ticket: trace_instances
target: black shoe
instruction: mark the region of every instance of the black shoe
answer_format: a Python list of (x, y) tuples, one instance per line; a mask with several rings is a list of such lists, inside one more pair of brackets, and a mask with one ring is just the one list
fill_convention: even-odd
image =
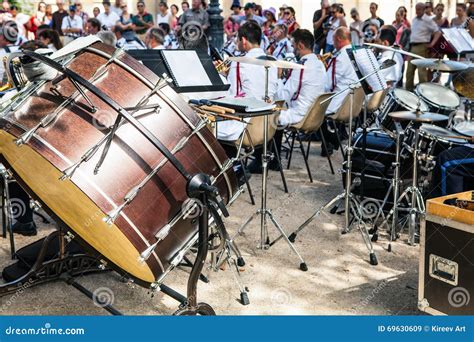
[[(331, 156), (333, 154), (334, 150), (334, 145), (330, 143), (327, 143), (326, 145), (326, 149), (322, 144), (321, 149), (321, 157), (327, 157), (328, 155)], [(327, 154), (326, 152), (327, 150)]]
[(253, 160), (248, 166), (247, 168), (249, 173), (254, 174), (262, 174), (262, 168), (261, 161), (259, 160)]
[(22, 223), (18, 221), (13, 225), (13, 232), (24, 236), (33, 236), (37, 235), (37, 228), (35, 223), (34, 222)]

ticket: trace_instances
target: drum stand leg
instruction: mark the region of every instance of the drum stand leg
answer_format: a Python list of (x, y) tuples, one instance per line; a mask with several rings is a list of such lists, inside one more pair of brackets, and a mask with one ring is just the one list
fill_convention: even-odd
[(10, 248), (11, 258), (13, 261), (16, 257), (15, 238), (14, 240), (13, 224), (12, 219), (14, 215), (12, 210), (8, 186), (10, 177), (9, 173), (7, 169), (2, 169), (0, 174), (2, 187), (2, 223), (3, 237), (6, 238), (6, 234), (8, 230), (10, 242)]
[[(353, 115), (352, 110), (353, 106), (354, 88), (350, 87), (350, 105), (349, 130), (349, 135), (347, 150), (345, 154), (346, 158), (346, 186), (345, 191), (334, 198), (317, 211), (294, 232), (289, 237), (289, 241), (295, 241), (297, 234), (307, 226), (315, 217), (319, 216), (322, 211), (325, 211), (338, 201), (344, 200), (345, 214), (345, 226), (340, 233), (344, 234), (350, 231), (350, 227), (356, 219), (358, 223), (358, 228), (369, 252), (370, 265), (377, 265), (378, 263), (369, 234), (368, 228), (363, 219), (363, 210), (358, 202), (354, 197), (352, 190), (354, 186), (359, 185), (356, 181), (351, 186), (352, 180), (352, 175), (351, 171), (352, 167), (352, 156), (353, 152), (352, 141)], [(350, 217), (351, 211), (354, 216), (353, 218)]]

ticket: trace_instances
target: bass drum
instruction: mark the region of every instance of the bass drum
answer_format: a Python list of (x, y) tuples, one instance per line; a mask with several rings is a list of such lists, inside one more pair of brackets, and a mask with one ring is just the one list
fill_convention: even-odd
[[(2, 161), (12, 172), (25, 189), (60, 223), (70, 228), (72, 233), (118, 271), (131, 277), (144, 287), (161, 280), (182, 256), (182, 251), (189, 249), (196, 239), (199, 207), (184, 219), (182, 215), (188, 199), (186, 192), (187, 181), (140, 130), (128, 122), (118, 128), (100, 169), (95, 174), (95, 167), (104, 149), (103, 141), (117, 117), (117, 112), (104, 98), (109, 98), (132, 115), (179, 160), (190, 175), (202, 172), (212, 176), (225, 202), (233, 197), (237, 188), (237, 181), (232, 169), (225, 171), (223, 167), (227, 160), (226, 154), (206, 126), (182, 98), (165, 83), (156, 89), (160, 78), (124, 52), (97, 42), (62, 57), (65, 66), (96, 87), (100, 92), (84, 87), (79, 92), (69, 77), (63, 78), (64, 70), (52, 81), (28, 84), (10, 103), (4, 105), (0, 113), (0, 150)], [(53, 120), (44, 119), (50, 113), (58, 114)], [(147, 249), (151, 253), (149, 258), (140, 258)], [(79, 40), (65, 47), (72, 51), (72, 47)], [(134, 108), (141, 100), (144, 107)], [(29, 140), (25, 132), (33, 133)], [(91, 103), (97, 108), (91, 111)], [(26, 140), (21, 144), (20, 136)], [(44, 126), (38, 125), (42, 119)]]

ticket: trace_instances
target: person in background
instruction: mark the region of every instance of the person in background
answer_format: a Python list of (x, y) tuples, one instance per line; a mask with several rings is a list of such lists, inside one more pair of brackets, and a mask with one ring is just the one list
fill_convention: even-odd
[(86, 27), (85, 31), (87, 35), (96, 35), (100, 30), (101, 32), (101, 25), (100, 21), (95, 18), (89, 18), (86, 24)]
[(278, 16), (278, 23), (282, 23), (283, 21), (284, 12), (288, 7), (288, 5), (284, 4), (281, 7), (280, 5)]
[(120, 18), (120, 16), (122, 13), (121, 6), (124, 1), (122, 0), (116, 0), (114, 4), (115, 5), (111, 5), (111, 11), (118, 15)]
[(45, 29), (38, 33), (38, 39), (51, 50), (54, 51), (60, 50), (63, 46), (59, 35), (58, 32), (51, 29)]
[(235, 38), (237, 34), (238, 30), (240, 26), (235, 18), (241, 16), (241, 8), (240, 1), (238, 0), (234, 0), (231, 6), (231, 14), (224, 22), (224, 32), (226, 37), (226, 41), (229, 42)]
[(202, 9), (207, 11), (208, 9), (208, 4), (207, 0), (201, 0), (201, 7)]
[(332, 52), (334, 49), (334, 32), (340, 27), (347, 27), (347, 24), (344, 18), (345, 14), (342, 6), (336, 4), (331, 7), (331, 11), (332, 13), (330, 21), (330, 25), (328, 29), (326, 45), (325, 52), (326, 53)]
[(294, 53), (293, 46), (288, 36), (288, 28), (283, 24), (277, 24), (273, 30), (272, 39), (274, 42), (268, 52), (272, 54), (277, 60), (282, 60), (288, 57), (294, 57)]
[(189, 2), (185, 1), (184, 0), (181, 4), (181, 9), (183, 13), (187, 11), (187, 9), (188, 11), (190, 7)]
[(209, 22), (209, 15), (206, 11), (201, 8), (201, 2), (198, 0), (192, 0), (192, 7), (183, 13), (183, 14), (180, 18), (179, 24), (176, 30), (180, 30), (186, 23), (192, 22), (196, 22), (200, 24), (203, 31), (206, 31), (209, 27), (210, 23)]
[(166, 2), (162, 1), (159, 4), (159, 12), (157, 15), (156, 19), (156, 23), (157, 25), (161, 23), (166, 23), (171, 26), (171, 15), (168, 9), (168, 6)]
[[(415, 8), (416, 12), (416, 16), (412, 22), (410, 40), (410, 52), (425, 57), (429, 57), (429, 49), (432, 49), (441, 37), (441, 33), (439, 28), (435, 22), (425, 14), (425, 3), (417, 3)], [(414, 91), (414, 75), (417, 67), (411, 63), (408, 63), (406, 75), (406, 89), (410, 91)], [(418, 68), (419, 83), (423, 83), (428, 81), (428, 77), (427, 70), (423, 68)]]
[(276, 19), (276, 9), (272, 7), (268, 8), (263, 11), (263, 15), (266, 20), (262, 27), (262, 31), (264, 35), (268, 37), (272, 35), (273, 28), (274, 28), (277, 22)]
[(100, 13), (100, 8), (98, 7), (94, 7), (93, 10), (93, 14), (94, 18), (96, 18), (100, 15), (101, 11)]
[(175, 30), (178, 24), (179, 15), (178, 17), (178, 15), (179, 9), (177, 5), (174, 4), (170, 6), (171, 16), (171, 29), (174, 30)]
[(404, 6), (400, 6), (397, 11), (400, 11), (403, 19), (404, 25), (410, 28), (411, 26), (410, 22), (407, 17), (408, 12), (406, 7)]
[(179, 45), (177, 38), (174, 33), (174, 31), (171, 31), (169, 25), (165, 23), (161, 23), (157, 26), (163, 31), (164, 35), (164, 41), (163, 43), (166, 49), (176, 49), (180, 46)]
[(137, 50), (146, 49), (145, 44), (137, 38), (133, 31), (129, 30), (124, 30), (121, 26), (117, 25), (113, 27), (113, 31), (117, 40), (116, 46), (125, 50)]
[(467, 28), (472, 38), (474, 38), (474, 1), (468, 1), (469, 6), (468, 7), (467, 16), (468, 14)]
[[(398, 83), (402, 79), (403, 75), (403, 69), (404, 61), (403, 57), (400, 53), (396, 53), (386, 50), (382, 50), (380, 56), (379, 63), (381, 64), (387, 60), (393, 60), (396, 64), (388, 68), (382, 69), (380, 72), (384, 77), (389, 87), (396, 87)], [(396, 29), (392, 26), (387, 25), (382, 27), (379, 35), (378, 42), (381, 45), (389, 47), (393, 47), (396, 41)]]
[(464, 28), (466, 26), (468, 18), (467, 13), (467, 9), (466, 4), (461, 3), (457, 3), (456, 6), (456, 17), (455, 17), (451, 20), (450, 27)]
[(164, 42), (165, 33), (159, 28), (154, 27), (150, 29), (149, 29), (146, 34), (145, 43), (148, 49), (159, 50), (165, 49)]
[(69, 15), (64, 18), (62, 24), (61, 29), (65, 37), (64, 42), (64, 46), (71, 41), (76, 39), (82, 35), (84, 26), (82, 20), (76, 13), (76, 6), (72, 4), (69, 8)]
[(330, 17), (330, 9), (329, 0), (321, 0), (321, 9), (316, 11), (313, 16), (313, 25), (315, 42), (314, 47), (314, 51), (316, 54), (320, 54), (321, 50), (325, 51), (326, 36), (324, 28), (325, 23), (327, 23)]
[(435, 17), (435, 13), (433, 13), (433, 3), (430, 1), (426, 1), (425, 4), (425, 13), (429, 18), (433, 19)]
[(294, 8), (290, 6), (286, 9), (284, 13), (285, 23), (288, 28), (288, 35), (291, 36), (294, 31), (299, 28), (301, 26), (297, 23), (295, 15), (296, 14)]
[(449, 22), (448, 18), (443, 16), (444, 10), (445, 10), (445, 6), (441, 3), (438, 3), (436, 6), (434, 11), (435, 15), (433, 18), (434, 22), (435, 21), (439, 28), (445, 28), (449, 27)]
[(256, 21), (260, 26), (262, 26), (266, 20), (266, 19), (257, 15), (256, 16), (255, 9), (256, 5), (252, 2), (249, 2), (245, 4), (244, 9), (244, 15), (237, 18), (239, 25), (243, 25), (246, 22), (252, 20)]
[(141, 0), (137, 2), (137, 14), (132, 17), (133, 28), (135, 32), (139, 37), (139, 38), (143, 40), (147, 32), (154, 24), (153, 15), (146, 11), (146, 6), (144, 1)]
[(118, 27), (121, 29), (120, 32), (121, 36), (128, 42), (134, 41), (138, 39), (137, 38), (133, 29), (134, 24), (133, 23), (133, 15), (129, 13), (128, 9), (128, 5), (124, 3), (122, 3), (120, 8), (122, 12), (122, 13), (119, 19), (116, 23), (116, 27)]
[(370, 5), (369, 9), (370, 11), (371, 17), (366, 20), (365, 19), (364, 26), (365, 26), (369, 24), (373, 24), (377, 26), (378, 30), (379, 29), (384, 25), (384, 20), (377, 16), (378, 4), (374, 2), (373, 1)]
[(111, 5), (110, 1), (106, 0), (104, 1), (103, 2), (104, 12), (99, 14), (97, 18), (101, 23), (101, 25), (106, 27), (110, 31), (120, 19), (120, 16), (116, 14), (117, 13), (111, 11)]
[(392, 24), (392, 25), (397, 31), (396, 40), (396, 44), (401, 47), (405, 49), (409, 49), (409, 31), (410, 29), (403, 17), (403, 9), (398, 9), (395, 15), (395, 20)]
[(46, 7), (45, 15), (44, 24), (51, 26), (52, 22), (53, 14), (52, 6), (51, 4), (47, 4)]
[(363, 36), (364, 38), (363, 29), (363, 23), (360, 19), (360, 17), (359, 13), (355, 7), (351, 11), (351, 17), (354, 21), (350, 24), (351, 38), (352, 44), (359, 46), (363, 44)]
[(75, 2), (74, 0), (74, 4), (76, 7), (76, 14), (81, 18), (84, 25), (84, 29), (85, 31), (85, 26), (89, 18), (89, 16), (84, 10), (83, 12), (82, 4), (81, 2), (76, 0)]
[(46, 3), (42, 1), (38, 3), (37, 10), (36, 14), (32, 16), (26, 25), (27, 30), (30, 32), (37, 38), (37, 33), (38, 27), (45, 24), (46, 4)]
[(12, 20), (16, 23), (18, 30), (18, 39), (16, 43), (18, 46), (27, 41), (26, 34), (27, 34), (25, 26), (28, 22), (30, 18), (29, 17), (29, 16), (23, 13), (19, 12), (19, 10), (18, 6), (14, 5), (13, 4), (10, 8), (11, 20)]
[(57, 0), (56, 3), (58, 10), (53, 13), (53, 17), (51, 25), (51, 28), (56, 31), (62, 36), (64, 35), (61, 29), (62, 25), (63, 18), (67, 16), (68, 14), (66, 10), (64, 8), (64, 0)]

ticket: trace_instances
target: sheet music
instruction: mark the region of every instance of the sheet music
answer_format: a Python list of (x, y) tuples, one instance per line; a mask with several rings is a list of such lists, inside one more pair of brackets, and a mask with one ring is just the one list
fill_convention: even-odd
[(474, 40), (466, 30), (461, 28), (443, 28), (442, 31), (446, 39), (452, 46), (456, 51), (458, 53), (474, 51)]
[(203, 66), (195, 50), (162, 50), (162, 54), (164, 59), (172, 73), (172, 77), (176, 84), (180, 87), (203, 86), (211, 86), (212, 83)]
[(237, 108), (242, 109), (246, 112), (255, 112), (271, 110), (275, 108), (275, 104), (268, 103), (262, 100), (258, 99), (254, 97), (246, 98), (227, 97), (210, 101), (218, 105), (227, 106), (231, 108)]
[(380, 67), (379, 63), (372, 50), (365, 48), (360, 48), (353, 50), (354, 57), (358, 67), (362, 75), (365, 76), (370, 74), (377, 70), (377, 72), (365, 80), (373, 92), (376, 92), (387, 88), (387, 83), (384, 76), (379, 69)]

